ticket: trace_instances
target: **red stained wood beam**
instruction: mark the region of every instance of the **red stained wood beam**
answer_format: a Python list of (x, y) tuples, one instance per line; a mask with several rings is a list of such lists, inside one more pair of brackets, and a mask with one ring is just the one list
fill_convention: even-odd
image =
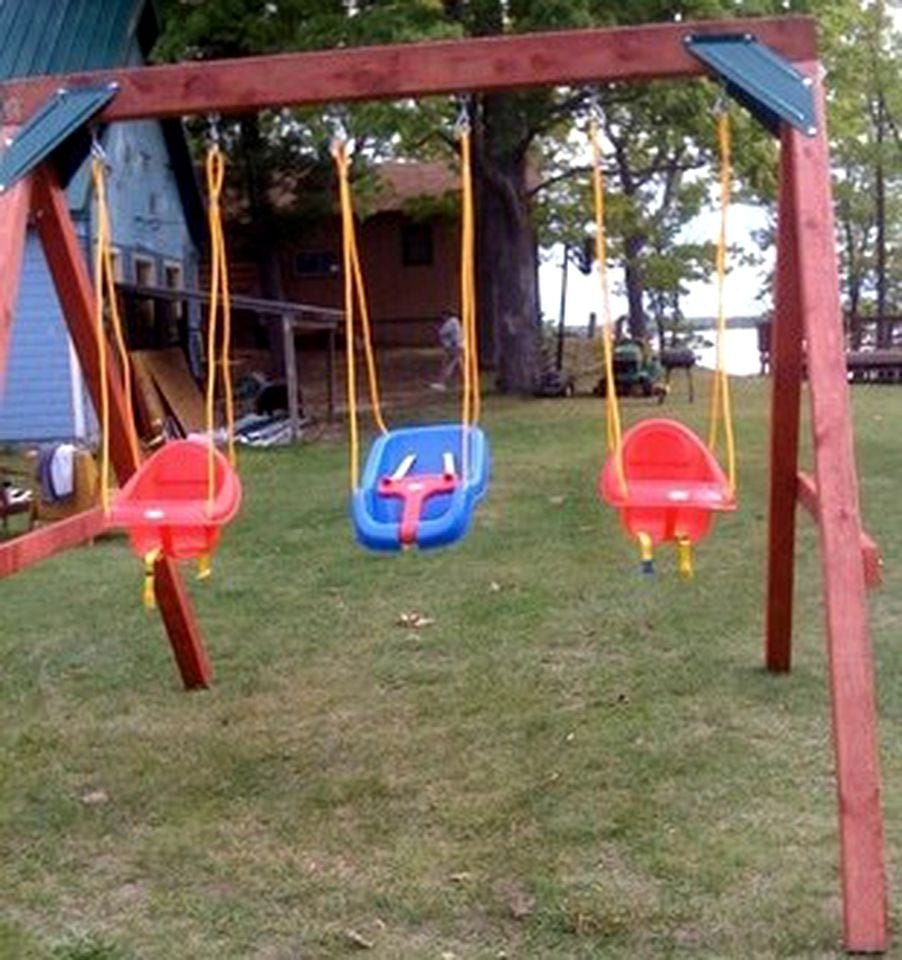
[(105, 121), (186, 115), (196, 113), (236, 113), (256, 111), (267, 107), (456, 94), (474, 91), (495, 92), (529, 87), (680, 78), (705, 75), (707, 69), (683, 47), (686, 34), (751, 33), (793, 62), (816, 58), (815, 21), (807, 16), (674, 23), (379, 46), (113, 70), (13, 81), (0, 85), (0, 94), (7, 116), (26, 118), (60, 86), (99, 84), (115, 80), (121, 85), (119, 94), (100, 116)]
[[(7, 359), (15, 310), (18, 299), (21, 271), (26, 239), (27, 223), (31, 192), (31, 179), (27, 178), (17, 183), (10, 191), (0, 194), (0, 262), (3, 266), (0, 276), (0, 400), (3, 392)], [(0, 138), (5, 140), (15, 128), (0, 128)]]
[(73, 548), (99, 536), (107, 528), (102, 509), (93, 509), (0, 543), (0, 578), (7, 577), (40, 563), (61, 552)]
[(788, 147), (788, 129), (785, 124), (781, 132), (780, 172), (775, 309), (770, 338), (771, 388), (771, 410), (765, 663), (768, 671), (787, 672), (791, 666), (796, 527), (796, 502), (795, 481), (798, 465), (801, 396), (803, 324), (798, 280), (798, 247), (793, 189), (792, 151)]
[[(70, 216), (66, 195), (49, 166), (45, 163), (34, 174), (32, 211), (67, 325), (96, 409), (100, 409), (99, 363), (94, 330), (94, 295), (82, 248)], [(208, 686), (212, 677), (212, 670), (187, 592), (184, 588), (174, 561), (163, 558), (155, 565), (155, 589), (160, 610), (183, 683), (188, 689)], [(109, 360), (110, 406), (109, 435), (112, 462), (120, 484), (124, 483), (140, 465), (139, 458), (128, 439), (131, 426), (128, 422), (124, 396), (117, 371)], [(114, 355), (111, 345), (107, 351), (108, 359)]]
[(883, 952), (887, 947), (887, 897), (874, 669), (869, 627), (864, 565), (860, 554), (861, 530), (851, 408), (845, 365), (845, 345), (836, 252), (823, 88), (816, 70), (812, 75), (820, 121), (817, 136), (808, 138), (794, 130), (786, 134), (783, 147), (791, 151), (793, 192), (798, 252), (798, 283), (805, 328), (818, 504), (818, 521), (827, 635), (827, 648), (840, 834), (840, 868), (843, 898), (843, 943), (851, 952)]
[[(877, 543), (866, 531), (862, 530), (861, 537), (861, 552), (865, 573), (865, 580), (868, 587), (873, 589), (883, 585), (883, 560), (881, 551)], [(819, 505), (817, 487), (814, 479), (811, 475), (804, 472), (799, 472), (797, 478), (797, 493), (799, 502), (817, 523), (819, 515)]]

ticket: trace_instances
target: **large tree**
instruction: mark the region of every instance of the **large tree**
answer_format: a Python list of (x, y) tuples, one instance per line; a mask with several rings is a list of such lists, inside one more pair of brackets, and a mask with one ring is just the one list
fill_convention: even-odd
[[(826, 59), (831, 90), (829, 105), (832, 159), (835, 176), (836, 216), (846, 308), (852, 322), (852, 342), (857, 348), (861, 337), (860, 317), (869, 315), (881, 318), (902, 311), (902, 78), (902, 39), (883, 3), (835, 5), (825, 12)], [(890, 326), (878, 327), (878, 346), (889, 346)]]
[[(473, 132), (477, 203), (478, 283), (484, 357), (494, 364), (503, 390), (529, 392), (539, 369), (539, 323), (537, 225), (545, 187), (563, 183), (584, 165), (559, 148), (576, 124), (584, 122), (591, 98), (600, 106), (611, 192), (613, 250), (624, 266), (632, 332), (642, 335), (651, 292), (660, 309), (664, 290), (679, 290), (681, 270), (705, 271), (697, 248), (671, 256), (671, 243), (679, 245), (678, 220), (690, 218), (707, 198), (694, 173), (711, 161), (714, 123), (709, 111), (713, 97), (709, 86), (700, 83), (626, 88), (612, 84), (593, 91), (561, 88), (474, 96), (466, 101)], [(255, 0), (169, 0), (165, 56), (221, 56), (455, 36), (474, 36), (662, 20), (762, 14), (809, 8), (810, 3), (778, 0), (685, 0), (677, 4), (653, 0), (282, 0), (266, 3)], [(251, 209), (259, 231), (258, 255), (274, 270), (274, 248), (280, 237), (266, 188), (274, 172), (322, 169), (325, 137), (322, 111), (289, 117), (279, 113), (242, 121), (239, 133)], [(457, 107), (447, 101), (425, 100), (419, 104), (369, 105), (340, 112), (351, 133), (365, 134), (371, 156), (394, 152), (419, 155), (447, 144)], [(745, 117), (737, 123), (739, 175), (758, 195), (772, 190), (772, 146)], [(843, 8), (856, 0), (821, 0), (820, 5)], [(545, 226), (567, 219), (545, 212)], [(276, 282), (266, 292), (278, 295)]]

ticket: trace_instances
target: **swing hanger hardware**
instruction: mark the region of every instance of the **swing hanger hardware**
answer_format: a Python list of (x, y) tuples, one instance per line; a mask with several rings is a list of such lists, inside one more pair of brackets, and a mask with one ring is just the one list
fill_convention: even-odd
[(459, 106), (457, 117), (454, 124), (454, 132), (457, 137), (470, 133), (471, 128), (470, 109), (471, 97), (467, 95), (462, 95), (457, 98)]
[(214, 147), (219, 147), (221, 143), (221, 116), (217, 113), (212, 113), (208, 119), (208, 135), (210, 144)]
[(729, 112), (730, 100), (728, 92), (725, 84), (718, 85), (718, 92), (716, 97), (712, 106), (712, 114), (716, 117), (721, 117)]
[(108, 162), (107, 154), (99, 138), (97, 125), (92, 125), (90, 129), (91, 145), (90, 149), (92, 158), (102, 163), (106, 166)]

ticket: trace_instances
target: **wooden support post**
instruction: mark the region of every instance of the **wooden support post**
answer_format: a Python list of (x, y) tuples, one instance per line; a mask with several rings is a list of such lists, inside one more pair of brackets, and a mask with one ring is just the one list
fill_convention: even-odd
[[(52, 170), (45, 163), (34, 175), (32, 210), (67, 325), (96, 409), (100, 409), (99, 386), (99, 368), (94, 329), (94, 295), (83, 252), (70, 217), (67, 199)], [(155, 584), (160, 609), (182, 680), (187, 688), (207, 687), (210, 683), (212, 672), (190, 602), (173, 561), (166, 559), (157, 562)], [(127, 421), (126, 406), (118, 374), (110, 361), (110, 420), (109, 424), (111, 459), (121, 485), (139, 466), (128, 439), (130, 427)]]
[(292, 315), (284, 314), (281, 319), (286, 389), (291, 442), (295, 443), (299, 439), (300, 431), (300, 419), (298, 407), (298, 384), (296, 347)]
[(101, 509), (95, 508), (0, 543), (0, 579), (9, 576), (42, 562), (56, 554), (94, 539), (104, 531), (106, 522)]
[(823, 91), (817, 63), (807, 65), (814, 84), (819, 113), (818, 133), (810, 138), (792, 130), (784, 136), (784, 147), (789, 153), (798, 258), (798, 287), (807, 343), (807, 365), (811, 398), (819, 522), (840, 825), (844, 942), (846, 949), (856, 952), (883, 952), (887, 946), (887, 913), (874, 677), (864, 571), (860, 550), (848, 548), (861, 540), (851, 409), (845, 364), (845, 346), (839, 288)]
[[(883, 562), (880, 549), (876, 542), (862, 529), (860, 547), (865, 574), (865, 582), (869, 589), (875, 589), (883, 584)], [(819, 523), (820, 509), (817, 487), (814, 479), (811, 475), (804, 472), (798, 472), (797, 483), (798, 501), (815, 521)]]
[(802, 310), (797, 276), (798, 258), (795, 200), (793, 190), (793, 158), (789, 143), (791, 128), (784, 123), (781, 138), (775, 311), (771, 331), (771, 369), (772, 383), (770, 449), (770, 474), (765, 655), (766, 669), (777, 672), (789, 671), (791, 664), (796, 510), (796, 480), (798, 461), (803, 335)]
[[(0, 268), (2, 280), (0, 284), (0, 394), (3, 390), (7, 359), (15, 310), (18, 300), (20, 280), (27, 233), (27, 223), (31, 193), (31, 179), (27, 178), (0, 195)], [(0, 136), (5, 137), (9, 131), (0, 129)]]
[(336, 379), (336, 331), (333, 326), (329, 331), (328, 338), (327, 369), (327, 391), (328, 423), (333, 423), (335, 419)]

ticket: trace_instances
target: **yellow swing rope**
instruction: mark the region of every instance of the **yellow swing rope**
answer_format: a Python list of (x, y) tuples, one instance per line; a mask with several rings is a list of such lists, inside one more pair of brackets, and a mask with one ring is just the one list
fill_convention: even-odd
[[(470, 127), (466, 121), (458, 124), (458, 137), (460, 144), (462, 220), (461, 227), (461, 270), (460, 277), (461, 317), (464, 351), (461, 420), (465, 427), (478, 423), (481, 403), (476, 315), (475, 266), (475, 220), (472, 178), (472, 147)], [(462, 448), (465, 454), (468, 443)]]
[(208, 199), (208, 219), (211, 247), (211, 286), (207, 335), (207, 368), (205, 410), (205, 425), (209, 443), (207, 480), (208, 510), (212, 510), (215, 497), (215, 457), (214, 434), (215, 425), (216, 349), (218, 324), (220, 312), (222, 317), (221, 352), (220, 365), (222, 369), (226, 419), (228, 460), (233, 467), (237, 463), (234, 439), (234, 403), (230, 355), (231, 333), (231, 309), (227, 259), (221, 209), (221, 199), (225, 170), (225, 158), (217, 142), (213, 143), (207, 152), (205, 168)]
[(725, 366), (725, 349), (726, 315), (725, 298), (727, 243), (727, 218), (731, 195), (732, 166), (731, 157), (731, 132), (728, 112), (725, 107), (718, 111), (718, 141), (720, 160), (720, 223), (716, 255), (717, 293), (716, 367), (711, 400), (708, 446), (716, 455), (720, 419), (723, 418), (728, 480), (732, 494), (736, 492), (736, 457), (730, 385)]
[(107, 306), (118, 353), (123, 385), (127, 437), (135, 462), (140, 462), (140, 452), (135, 431), (132, 398), (130, 363), (122, 326), (115, 286), (115, 274), (111, 246), (111, 237), (106, 184), (106, 162), (102, 149), (95, 143), (92, 153), (92, 179), (97, 205), (97, 224), (94, 266), (95, 321), (94, 325), (99, 368), (101, 409), (100, 413), (101, 447), (100, 490), (102, 507), (106, 515), (110, 513), (110, 393), (105, 316)]
[(595, 250), (601, 287), (602, 329), (606, 391), (605, 404), (607, 449), (614, 458), (615, 468), (622, 494), (627, 495), (627, 485), (622, 456), (622, 427), (613, 366), (613, 319), (610, 297), (610, 288), (607, 264), (607, 252), (605, 222), (604, 180), (597, 122), (594, 118), (590, 121), (589, 132), (592, 154), (592, 173), (596, 237)]
[(346, 374), (349, 417), (349, 479), (351, 490), (358, 488), (360, 455), (355, 352), (355, 307), (359, 306), (362, 337), (374, 420), (381, 433), (386, 433), (387, 429), (381, 410), (377, 371), (372, 343), (368, 305), (357, 243), (353, 203), (350, 185), (350, 161), (346, 140), (336, 139), (332, 145), (332, 153), (338, 177), (342, 232), (342, 269), (343, 273), (346, 347)]
[[(342, 235), (342, 259), (346, 346), (346, 373), (349, 419), (349, 478), (351, 490), (359, 486), (360, 454), (355, 346), (356, 314), (358, 309), (374, 421), (382, 434), (388, 432), (381, 408), (377, 370), (372, 343), (371, 326), (357, 237), (350, 181), (350, 159), (346, 140), (338, 138), (332, 143), (332, 153), (338, 177)], [(465, 427), (477, 422), (480, 412), (479, 367), (477, 346), (474, 248), (475, 224), (472, 179), (470, 130), (467, 124), (461, 124), (458, 131), (461, 147), (461, 183), (463, 208), (461, 250), (461, 322), (464, 342), (462, 420)], [(465, 476), (468, 444), (462, 443)]]

